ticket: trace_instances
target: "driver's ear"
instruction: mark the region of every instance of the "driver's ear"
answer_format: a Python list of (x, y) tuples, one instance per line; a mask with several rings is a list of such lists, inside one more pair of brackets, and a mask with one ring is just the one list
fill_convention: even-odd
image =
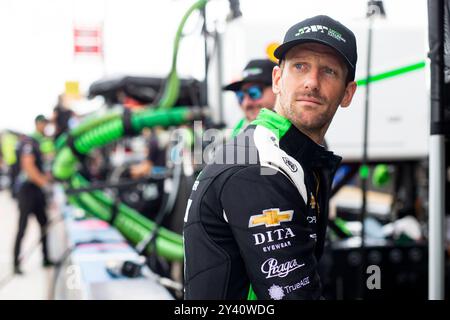
[(272, 90), (274, 94), (278, 94), (280, 92), (280, 88), (279, 84), (281, 77), (282, 70), (280, 66), (276, 66), (273, 68), (272, 75)]
[(340, 105), (344, 108), (349, 106), (351, 102), (357, 87), (357, 85), (355, 81), (352, 81), (347, 84), (345, 91), (344, 96), (342, 100)]

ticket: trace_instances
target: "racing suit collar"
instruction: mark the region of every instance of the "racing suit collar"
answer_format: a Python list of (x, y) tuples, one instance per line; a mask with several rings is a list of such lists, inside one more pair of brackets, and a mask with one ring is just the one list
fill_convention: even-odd
[(272, 131), (272, 133), (276, 135), (279, 140), (281, 139), (292, 126), (291, 122), (289, 120), (275, 112), (266, 108), (262, 108), (259, 113), (257, 118), (250, 124), (257, 125), (261, 125)]
[(263, 108), (256, 119), (251, 123), (255, 125), (261, 125), (272, 131), (280, 141), (280, 147), (296, 159), (299, 160), (303, 163), (311, 164), (311, 168), (327, 167), (334, 171), (338, 166), (342, 158), (327, 150), (322, 146), (313, 141), (313, 140), (297, 128), (286, 118), (271, 110)]

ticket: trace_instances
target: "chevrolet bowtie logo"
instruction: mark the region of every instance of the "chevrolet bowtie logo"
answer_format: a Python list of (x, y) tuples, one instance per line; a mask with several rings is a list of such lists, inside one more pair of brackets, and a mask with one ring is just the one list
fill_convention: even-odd
[(293, 214), (293, 210), (281, 211), (277, 208), (270, 209), (264, 210), (262, 214), (256, 215), (251, 216), (249, 222), (249, 228), (258, 226), (265, 225), (266, 227), (279, 226), (281, 222), (287, 222), (292, 220)]

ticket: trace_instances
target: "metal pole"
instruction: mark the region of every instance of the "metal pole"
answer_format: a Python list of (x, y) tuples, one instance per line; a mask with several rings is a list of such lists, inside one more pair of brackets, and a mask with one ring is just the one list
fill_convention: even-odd
[(430, 140), (429, 171), (429, 262), (429, 300), (444, 300), (444, 270), (445, 258), (443, 245), (444, 243), (444, 220), (445, 198), (444, 192), (445, 184), (444, 135), (431, 135)]
[[(368, 35), (367, 56), (367, 62), (366, 69), (367, 73), (366, 77), (367, 81), (365, 93), (365, 104), (364, 125), (363, 148), (362, 164), (363, 168), (367, 167), (368, 157), (368, 139), (369, 123), (368, 119), (369, 117), (370, 95), (370, 80), (372, 41), (372, 25), (373, 21), (372, 15), (369, 19)], [(362, 198), (361, 221), (362, 225), (361, 238), (361, 247), (364, 247), (365, 243), (365, 228), (363, 223), (367, 213), (367, 184), (368, 176), (362, 175)]]
[(445, 104), (444, 97), (445, 95), (444, 88), (444, 18), (445, 4), (449, 5), (450, 0), (428, 0), (429, 36), (430, 51), (429, 55), (430, 59), (430, 77), (431, 81), (430, 90), (431, 105), (430, 106), (430, 128), (431, 126), (429, 157), (429, 218), (428, 257), (429, 261), (428, 280), (428, 298), (431, 300), (444, 300), (444, 284), (445, 280), (444, 271), (445, 262), (444, 257), (444, 228), (445, 222), (444, 218), (445, 206), (445, 146), (444, 142), (445, 136), (445, 119), (444, 110)]
[(368, 28), (366, 76), (367, 82), (366, 81), (365, 100), (364, 127), (362, 164), (360, 172), (362, 196), (362, 203), (360, 219), (361, 225), (361, 239), (360, 250), (361, 262), (359, 284), (359, 293), (358, 295), (360, 299), (364, 299), (365, 285), (365, 270), (364, 268), (366, 264), (365, 251), (365, 227), (364, 222), (367, 215), (367, 208), (368, 170), (367, 166), (368, 158), (368, 135), (369, 121), (370, 91), (371, 60), (372, 44), (372, 27), (374, 15), (370, 12), (368, 12), (369, 23)]
[(203, 22), (203, 26), (202, 30), (204, 38), (204, 65), (205, 63), (204, 71), (205, 77), (203, 82), (202, 83), (202, 87), (200, 91), (200, 102), (202, 106), (204, 106), (208, 105), (208, 70), (209, 66), (208, 45), (208, 37), (206, 14), (206, 7), (201, 8), (201, 13), (202, 15), (204, 20)]
[(219, 123), (223, 123), (224, 119), (224, 106), (222, 89), (223, 75), (223, 47), (222, 40), (223, 38), (221, 33), (216, 28), (215, 35), (215, 42), (217, 54), (216, 64), (217, 63), (216, 67), (217, 79), (218, 99), (219, 119)]

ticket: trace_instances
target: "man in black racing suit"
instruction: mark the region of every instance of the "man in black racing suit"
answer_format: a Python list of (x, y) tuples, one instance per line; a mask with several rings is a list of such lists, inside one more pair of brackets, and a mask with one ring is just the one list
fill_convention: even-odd
[(275, 54), (279, 61), (273, 72), (273, 90), (277, 97), (274, 112), (263, 108), (257, 119), (233, 140), (217, 151), (213, 162), (202, 171), (193, 187), (184, 218), (185, 270), (185, 299), (321, 299), (321, 287), (316, 265), (322, 254), (328, 215), (328, 203), (333, 176), (341, 159), (321, 146), (326, 132), (339, 105), (345, 108), (350, 104), (356, 88), (354, 80), (357, 56), (355, 35), (340, 23), (326, 16), (316, 16), (292, 26), (286, 33), (283, 44), (276, 49)]

